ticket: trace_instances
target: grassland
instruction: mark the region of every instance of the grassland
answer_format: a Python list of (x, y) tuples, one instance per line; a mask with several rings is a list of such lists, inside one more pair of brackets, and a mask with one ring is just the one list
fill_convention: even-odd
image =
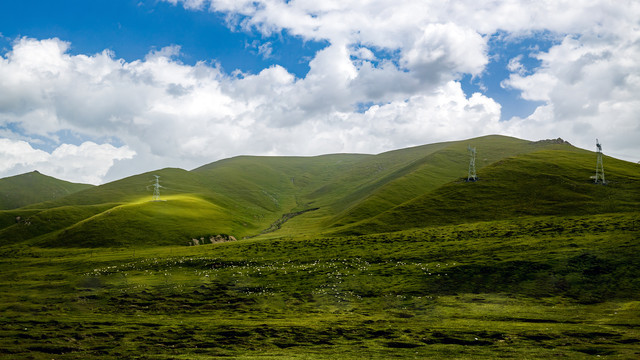
[[(397, 358), (474, 359), (606, 358), (631, 359), (640, 358), (640, 165), (605, 157), (608, 185), (595, 185), (589, 177), (594, 173), (595, 155), (560, 141), (530, 142), (498, 135), (464, 141), (433, 144), (375, 155), (341, 154), (312, 157), (239, 157), (216, 162), (191, 171), (168, 168), (73, 192), (69, 195), (0, 211), (0, 357), (12, 359), (103, 359), (320, 358)], [(478, 182), (465, 182), (468, 144), (478, 147)], [(243, 240), (187, 247), (190, 239), (216, 235), (233, 235)], [(161, 176), (163, 201), (150, 201), (152, 175)]]
[(256, 239), (193, 247), (165, 247), (74, 249), (22, 247), (4, 247), (0, 267), (0, 351), (5, 358), (59, 359), (110, 358), (170, 359), (249, 358), (447, 358), (467, 359), (568, 357), (589, 358), (597, 355), (628, 360), (640, 356), (640, 215), (636, 212), (574, 217), (545, 216), (435, 227), (394, 233), (343, 237)]
[[(594, 172), (595, 154), (558, 141), (531, 142), (502, 136), (489, 136), (463, 141), (433, 144), (398, 150), (376, 155), (340, 154), (311, 157), (261, 157), (243, 156), (216, 162), (190, 171), (169, 168), (134, 176), (76, 192), (66, 196), (9, 210), (0, 210), (0, 245), (20, 243), (39, 246), (90, 247), (166, 245), (182, 245), (194, 238), (216, 234), (228, 234), (240, 238), (251, 237), (273, 230), (273, 236), (278, 237), (334, 234), (341, 235), (389, 232), (429, 226), (512, 218), (524, 215), (577, 215), (634, 211), (640, 203), (640, 165), (605, 157), (607, 178), (611, 186), (594, 186), (589, 178)], [(468, 156), (466, 149), (470, 143), (478, 148), (477, 166), (480, 179), (477, 183), (465, 183)], [(154, 174), (161, 177), (163, 204), (150, 203)]]
[(29, 173), (19, 175), (0, 179), (0, 210), (5, 210), (19, 208), (30, 204), (53, 200), (60, 198), (79, 191), (87, 189), (93, 185), (73, 183), (61, 180), (34, 171)]
[(569, 148), (537, 151), (527, 154), (506, 158), (478, 170), (479, 182), (467, 182), (459, 178), (401, 204), (387, 209), (376, 216), (337, 228), (336, 233), (375, 233), (437, 225), (516, 218), (523, 216), (598, 214), (612, 212), (638, 211), (640, 207), (640, 165), (606, 157), (609, 182), (607, 186), (596, 186), (589, 177), (592, 173), (593, 158), (592, 154)]

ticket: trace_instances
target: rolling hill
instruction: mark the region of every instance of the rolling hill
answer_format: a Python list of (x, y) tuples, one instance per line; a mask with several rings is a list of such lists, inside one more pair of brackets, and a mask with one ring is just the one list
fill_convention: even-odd
[(0, 210), (4, 210), (13, 209), (36, 203), (57, 199), (76, 192), (93, 187), (93, 185), (74, 183), (61, 180), (42, 174), (37, 171), (0, 179)]
[(594, 154), (577, 149), (567, 149), (543, 150), (504, 159), (483, 168), (478, 172), (479, 182), (453, 181), (375, 216), (339, 232), (359, 234), (394, 231), (438, 225), (460, 224), (468, 222), (502, 220), (525, 216), (558, 215), (562, 216), (585, 215), (638, 211), (640, 207), (640, 166), (612, 158), (606, 158), (608, 185), (596, 185), (590, 178), (593, 172)]
[[(187, 244), (191, 238), (225, 234), (240, 238), (261, 235), (265, 237), (366, 234), (442, 225), (540, 215), (577, 215), (636, 211), (640, 206), (640, 165), (605, 157), (608, 186), (594, 185), (590, 179), (595, 167), (595, 153), (576, 148), (561, 140), (532, 142), (503, 136), (487, 136), (468, 140), (424, 145), (375, 155), (353, 154), (337, 154), (309, 157), (276, 157), (242, 156), (218, 161), (190, 171), (169, 168), (130, 177), (35, 204), (27, 201), (22, 208), (0, 211), (0, 245), (23, 242), (45, 246), (99, 247)], [(479, 182), (465, 183), (468, 163), (467, 148), (470, 144), (478, 149), (477, 165)], [(162, 202), (150, 202), (154, 175), (160, 176)], [(5, 189), (0, 181), (0, 192)]]

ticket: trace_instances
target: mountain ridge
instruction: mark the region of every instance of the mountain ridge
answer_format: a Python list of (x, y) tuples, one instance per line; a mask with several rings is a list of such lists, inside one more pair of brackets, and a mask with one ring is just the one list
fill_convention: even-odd
[[(605, 156), (605, 165), (612, 186), (594, 186), (589, 179), (595, 165), (595, 153), (575, 147), (560, 139), (533, 142), (505, 136), (492, 135), (472, 139), (429, 144), (377, 154), (331, 154), (308, 157), (276, 157), (240, 156), (209, 163), (189, 171), (177, 168), (167, 168), (132, 176), (25, 207), (0, 211), (0, 244), (24, 242), (47, 246), (140, 246), (185, 244), (192, 238), (225, 234), (241, 238), (259, 235), (265, 237), (302, 236), (317, 234), (362, 234), (521, 216), (562, 213), (579, 214), (628, 211), (640, 203), (640, 166)], [(465, 183), (469, 158), (467, 146), (478, 147), (476, 164), (479, 182)], [(150, 202), (154, 175), (160, 176), (162, 202)], [(537, 189), (548, 189), (549, 196), (531, 190)], [(567, 201), (553, 202), (551, 195)], [(297, 214), (279, 223), (286, 214)], [(487, 211), (490, 206), (498, 207), (500, 211)], [(265, 232), (278, 222), (276, 230)]]

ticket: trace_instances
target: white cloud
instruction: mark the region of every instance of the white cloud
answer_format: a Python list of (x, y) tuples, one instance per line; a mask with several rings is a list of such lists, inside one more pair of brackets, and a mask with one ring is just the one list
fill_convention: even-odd
[[(240, 27), (256, 29), (266, 34), (286, 30), (305, 39), (328, 40), (334, 49), (344, 45), (350, 48), (355, 58), (351, 79), (341, 86), (331, 82), (336, 91), (327, 97), (331, 104), (370, 102), (394, 102), (402, 99), (406, 100), (429, 89), (438, 89), (461, 74), (482, 75), (487, 63), (487, 36), (500, 31), (508, 37), (519, 38), (541, 33), (564, 40), (546, 52), (534, 54), (543, 63), (538, 69), (527, 69), (521, 64), (522, 54), (512, 58), (508, 67), (512, 75), (502, 83), (503, 87), (520, 91), (523, 99), (544, 102), (529, 118), (500, 122), (497, 131), (525, 137), (551, 137), (564, 136), (580, 146), (591, 148), (592, 139), (597, 136), (610, 142), (615, 153), (626, 158), (638, 158), (640, 132), (638, 118), (638, 75), (640, 2), (629, 0), (614, 1), (599, 0), (522, 1), (516, 0), (484, 2), (473, 0), (442, 2), (428, 2), (421, 0), (367, 1), (351, 0), (329, 1), (299, 0), (207, 0), (198, 8), (225, 13)], [(363, 50), (369, 47), (398, 53), (398, 63), (409, 71), (404, 73), (393, 64), (373, 66), (371, 55)], [(335, 63), (338, 69), (348, 69), (350, 65), (342, 60), (342, 65)], [(333, 60), (345, 58), (334, 51)], [(332, 109), (343, 111), (345, 107), (333, 105)], [(329, 51), (318, 53), (318, 61)], [(299, 82), (311, 84), (309, 77)]]
[[(270, 67), (255, 75), (245, 75), (238, 78), (227, 77), (220, 74), (195, 86), (191, 92), (174, 101), (165, 99), (160, 109), (149, 117), (156, 123), (162, 120), (162, 134), (171, 134), (171, 138), (161, 138), (158, 144), (148, 137), (145, 143), (156, 149), (153, 153), (168, 157), (175, 156), (192, 161), (194, 166), (218, 158), (243, 153), (308, 155), (331, 152), (374, 152), (410, 145), (417, 145), (442, 136), (454, 138), (473, 129), (487, 133), (499, 120), (499, 105), (489, 99), (478, 94), (467, 100), (458, 82), (451, 81), (440, 86), (415, 84), (410, 94), (405, 86), (413, 80), (411, 76), (388, 63), (377, 66), (365, 61), (358, 65), (350, 60), (351, 51), (345, 46), (331, 45), (318, 53), (311, 63), (309, 74), (303, 79), (297, 79), (285, 69), (279, 66)], [(354, 104), (371, 100), (387, 100), (363, 114), (354, 112)], [(226, 103), (229, 111), (221, 112)], [(166, 153), (161, 152), (160, 147), (168, 149)], [(196, 101), (200, 97), (206, 97), (202, 102)], [(216, 101), (221, 103), (207, 108)], [(450, 127), (452, 121), (459, 123)]]
[(70, 181), (95, 184), (99, 184), (115, 160), (130, 159), (136, 154), (126, 146), (117, 148), (109, 144), (98, 145), (92, 142), (84, 142), (79, 146), (67, 144), (63, 144), (50, 153), (33, 148), (29, 143), (20, 140), (0, 139), (0, 156), (2, 160), (0, 168), (0, 176), (9, 174), (26, 172), (36, 170), (51, 176)]
[(521, 129), (519, 133), (546, 135), (553, 133), (573, 140), (576, 145), (592, 149), (596, 137), (600, 138), (603, 143), (608, 145), (609, 154), (631, 159), (639, 157), (638, 139), (640, 139), (640, 122), (637, 117), (640, 112), (640, 63), (635, 60), (640, 58), (640, 28), (636, 28), (619, 35), (599, 36), (568, 36), (559, 44), (536, 56), (542, 61), (541, 67), (531, 75), (512, 74), (504, 84), (521, 91), (523, 98), (546, 102), (533, 114), (525, 120), (515, 119), (511, 122)]
[(258, 52), (264, 59), (272, 57), (272, 53), (273, 51), (271, 42), (267, 42), (258, 46)]
[[(79, 181), (99, 182), (166, 166), (192, 167), (237, 154), (314, 154), (340, 152), (377, 152), (394, 148), (500, 132), (533, 139), (561, 136), (580, 146), (591, 147), (592, 138), (598, 137), (615, 152), (625, 155), (639, 154), (638, 95), (640, 88), (638, 57), (640, 5), (633, 1), (482, 1), (430, 2), (419, 0), (372, 1), (262, 0), (164, 0), (188, 8), (223, 12), (231, 25), (270, 34), (285, 30), (306, 40), (324, 40), (330, 44), (314, 55), (307, 75), (300, 79), (278, 64), (254, 74), (226, 73), (215, 63), (182, 64), (179, 44), (152, 51), (142, 60), (126, 62), (107, 50), (97, 54), (70, 55), (69, 43), (56, 39), (18, 39), (0, 61), (0, 126), (3, 136), (18, 139), (5, 130), (11, 125), (21, 138), (47, 138), (59, 147), (51, 153), (23, 148), (31, 145), (8, 139), (13, 149), (22, 146), (23, 157), (0, 151), (5, 175), (36, 164), (50, 163), (52, 173)], [(463, 73), (481, 77), (486, 70), (489, 36), (499, 30), (514, 37), (548, 31), (562, 41), (547, 51), (534, 54), (541, 63), (539, 68), (525, 70), (517, 54), (508, 65), (513, 74), (502, 83), (505, 88), (520, 91), (524, 99), (545, 102), (530, 117), (500, 122), (500, 105), (483, 94), (464, 95), (459, 80)], [(95, 141), (78, 146), (65, 145), (61, 129)], [(270, 57), (273, 43), (251, 44), (260, 55)], [(126, 145), (119, 148), (95, 142), (102, 137), (117, 138)]]
[(434, 83), (440, 83), (443, 78), (449, 79), (463, 73), (474, 75), (480, 74), (488, 62), (486, 41), (475, 31), (451, 23), (445, 24), (430, 24), (424, 28), (418, 38), (405, 52), (402, 57), (402, 63), (409, 69), (417, 73), (422, 79)]
[(42, 162), (46, 161), (48, 158), (48, 154), (44, 151), (33, 149), (30, 144), (24, 141), (14, 141), (2, 138), (4, 139), (0, 139), (0, 153), (2, 158), (2, 162), (0, 162), (0, 173), (6, 173), (13, 168), (19, 166), (27, 166), (33, 163)]
[(515, 57), (509, 60), (507, 67), (508, 70), (519, 75), (523, 75), (526, 73), (526, 69), (522, 63), (521, 62), (523, 56), (524, 55), (520, 54)]

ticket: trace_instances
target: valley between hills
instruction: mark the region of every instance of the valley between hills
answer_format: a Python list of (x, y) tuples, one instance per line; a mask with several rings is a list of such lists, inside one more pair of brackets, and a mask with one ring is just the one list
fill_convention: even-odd
[[(143, 359), (280, 358), (441, 358), (472, 359), (561, 357), (578, 358), (602, 357), (627, 359), (640, 357), (640, 165), (604, 156), (607, 185), (593, 183), (597, 155), (558, 139), (533, 142), (504, 136), (488, 136), (466, 140), (425, 145), (377, 154), (335, 154), (311, 157), (276, 157), (242, 156), (218, 161), (189, 171), (175, 168), (161, 169), (97, 186), (70, 183), (34, 172), (0, 180), (0, 357), (37, 359), (136, 358)], [(468, 146), (477, 148), (477, 181), (466, 181), (469, 162)], [(155, 176), (159, 176), (161, 201), (151, 201)]]

